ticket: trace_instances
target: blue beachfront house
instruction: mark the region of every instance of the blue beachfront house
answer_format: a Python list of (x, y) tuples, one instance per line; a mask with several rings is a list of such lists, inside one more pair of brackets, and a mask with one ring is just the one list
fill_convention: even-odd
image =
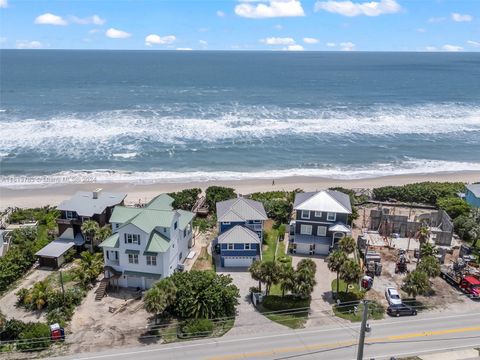
[(238, 198), (219, 202), (216, 205), (219, 234), (217, 242), (220, 246), (221, 266), (228, 267), (247, 267), (251, 265), (253, 261), (261, 259), (261, 250), (263, 235), (263, 227), (264, 223), (268, 218), (262, 203), (241, 197)]
[(480, 208), (480, 183), (478, 183), (474, 184), (466, 185), (466, 188), (465, 199), (468, 204), (473, 207)]

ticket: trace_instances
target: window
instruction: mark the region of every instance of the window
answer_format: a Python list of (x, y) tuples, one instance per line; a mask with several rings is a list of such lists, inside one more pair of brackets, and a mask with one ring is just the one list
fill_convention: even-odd
[(334, 213), (328, 212), (327, 215), (327, 220), (330, 221), (335, 221), (336, 219), (336, 213)]
[(322, 212), (320, 211), (315, 211), (315, 215), (314, 216), (318, 218), (321, 218), (322, 216)]
[(129, 263), (134, 264), (138, 264), (138, 254), (128, 254), (128, 259)]
[(223, 222), (223, 225), (229, 225), (232, 223), (228, 222)]
[(327, 227), (323, 226), (318, 226), (317, 231), (317, 235), (320, 236), (326, 236), (327, 232)]
[(174, 224), (174, 229), (176, 230), (178, 226), (178, 224), (176, 221)]
[(261, 223), (261, 220), (254, 220), (253, 222), (254, 224), (258, 224)]
[(132, 244), (136, 244), (140, 245), (140, 235), (136, 234), (124, 234), (125, 242), (125, 243)]
[(307, 235), (311, 235), (312, 233), (312, 225), (301, 225), (300, 232), (300, 234)]
[(308, 210), (302, 210), (301, 213), (301, 218), (304, 219), (309, 219), (310, 217), (310, 211)]
[(166, 233), (167, 232), (167, 228), (163, 228), (163, 232)]
[(75, 212), (71, 211), (66, 211), (66, 219), (74, 219), (75, 217)]
[(184, 229), (184, 231), (183, 236), (186, 237), (187, 235), (187, 229)]
[(108, 260), (110, 259), (109, 255), (110, 251), (106, 251), (106, 256)]
[(228, 250), (233, 250), (234, 248), (234, 244), (229, 243), (228, 246)]
[(117, 230), (120, 226), (120, 224), (118, 223), (117, 224), (116, 222), (115, 227)]
[(179, 260), (181, 260), (183, 256), (183, 255), (182, 251), (179, 255)]
[(251, 248), (251, 244), (249, 243), (245, 243), (244, 246), (245, 251), (246, 250), (250, 250)]
[(157, 258), (158, 257), (154, 256), (147, 255), (146, 257), (146, 261), (147, 265), (152, 266), (156, 266), (157, 264)]

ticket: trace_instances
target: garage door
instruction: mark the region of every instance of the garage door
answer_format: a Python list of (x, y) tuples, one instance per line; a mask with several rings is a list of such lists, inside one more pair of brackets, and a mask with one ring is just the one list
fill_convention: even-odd
[(142, 288), (142, 279), (141, 277), (129, 276), (127, 278), (127, 285), (128, 287), (137, 288)]
[(250, 257), (224, 257), (224, 266), (227, 267), (249, 267), (252, 263), (254, 258)]
[(155, 282), (159, 281), (159, 279), (149, 278), (145, 278), (145, 285), (146, 289), (150, 289), (153, 285)]
[(299, 243), (295, 243), (296, 247), (295, 252), (298, 254), (309, 254), (311, 250), (310, 249), (311, 245), (309, 244)]
[(315, 247), (315, 254), (322, 255), (328, 255), (329, 253), (330, 245), (320, 244), (316, 244)]

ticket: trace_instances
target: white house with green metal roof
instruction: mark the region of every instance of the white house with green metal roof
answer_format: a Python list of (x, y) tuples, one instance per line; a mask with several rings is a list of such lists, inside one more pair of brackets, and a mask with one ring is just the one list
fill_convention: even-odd
[(166, 194), (161, 194), (148, 203), (145, 207), (139, 208), (120, 206), (115, 207), (110, 220), (112, 227), (113, 234), (99, 245), (104, 250), (105, 268), (105, 275), (114, 286), (149, 289), (155, 281), (167, 277), (177, 270), (188, 255), (188, 250), (192, 245), (192, 222), (195, 215), (190, 212), (182, 210), (174, 210), (172, 206), (174, 199)]

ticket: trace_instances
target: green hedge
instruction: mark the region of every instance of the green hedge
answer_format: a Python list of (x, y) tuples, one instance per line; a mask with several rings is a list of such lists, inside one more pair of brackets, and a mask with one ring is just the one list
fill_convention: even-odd
[(184, 338), (197, 337), (203, 337), (211, 335), (214, 329), (214, 324), (211, 320), (207, 319), (193, 319), (195, 320), (190, 320), (185, 323), (181, 328), (181, 332), (178, 336)]
[(373, 189), (373, 199), (381, 201), (387, 201), (393, 199), (403, 202), (410, 203), (421, 203), (433, 205), (437, 205), (437, 202), (440, 198), (455, 197), (458, 192), (465, 192), (465, 184), (458, 182), (453, 183), (447, 182), (423, 182), (421, 183), (408, 184), (403, 186), (387, 186)]
[(265, 309), (273, 311), (277, 311), (295, 309), (305, 308), (309, 308), (310, 306), (311, 299), (301, 299), (292, 295), (287, 295), (283, 297), (276, 295), (268, 295), (263, 298), (262, 305)]

